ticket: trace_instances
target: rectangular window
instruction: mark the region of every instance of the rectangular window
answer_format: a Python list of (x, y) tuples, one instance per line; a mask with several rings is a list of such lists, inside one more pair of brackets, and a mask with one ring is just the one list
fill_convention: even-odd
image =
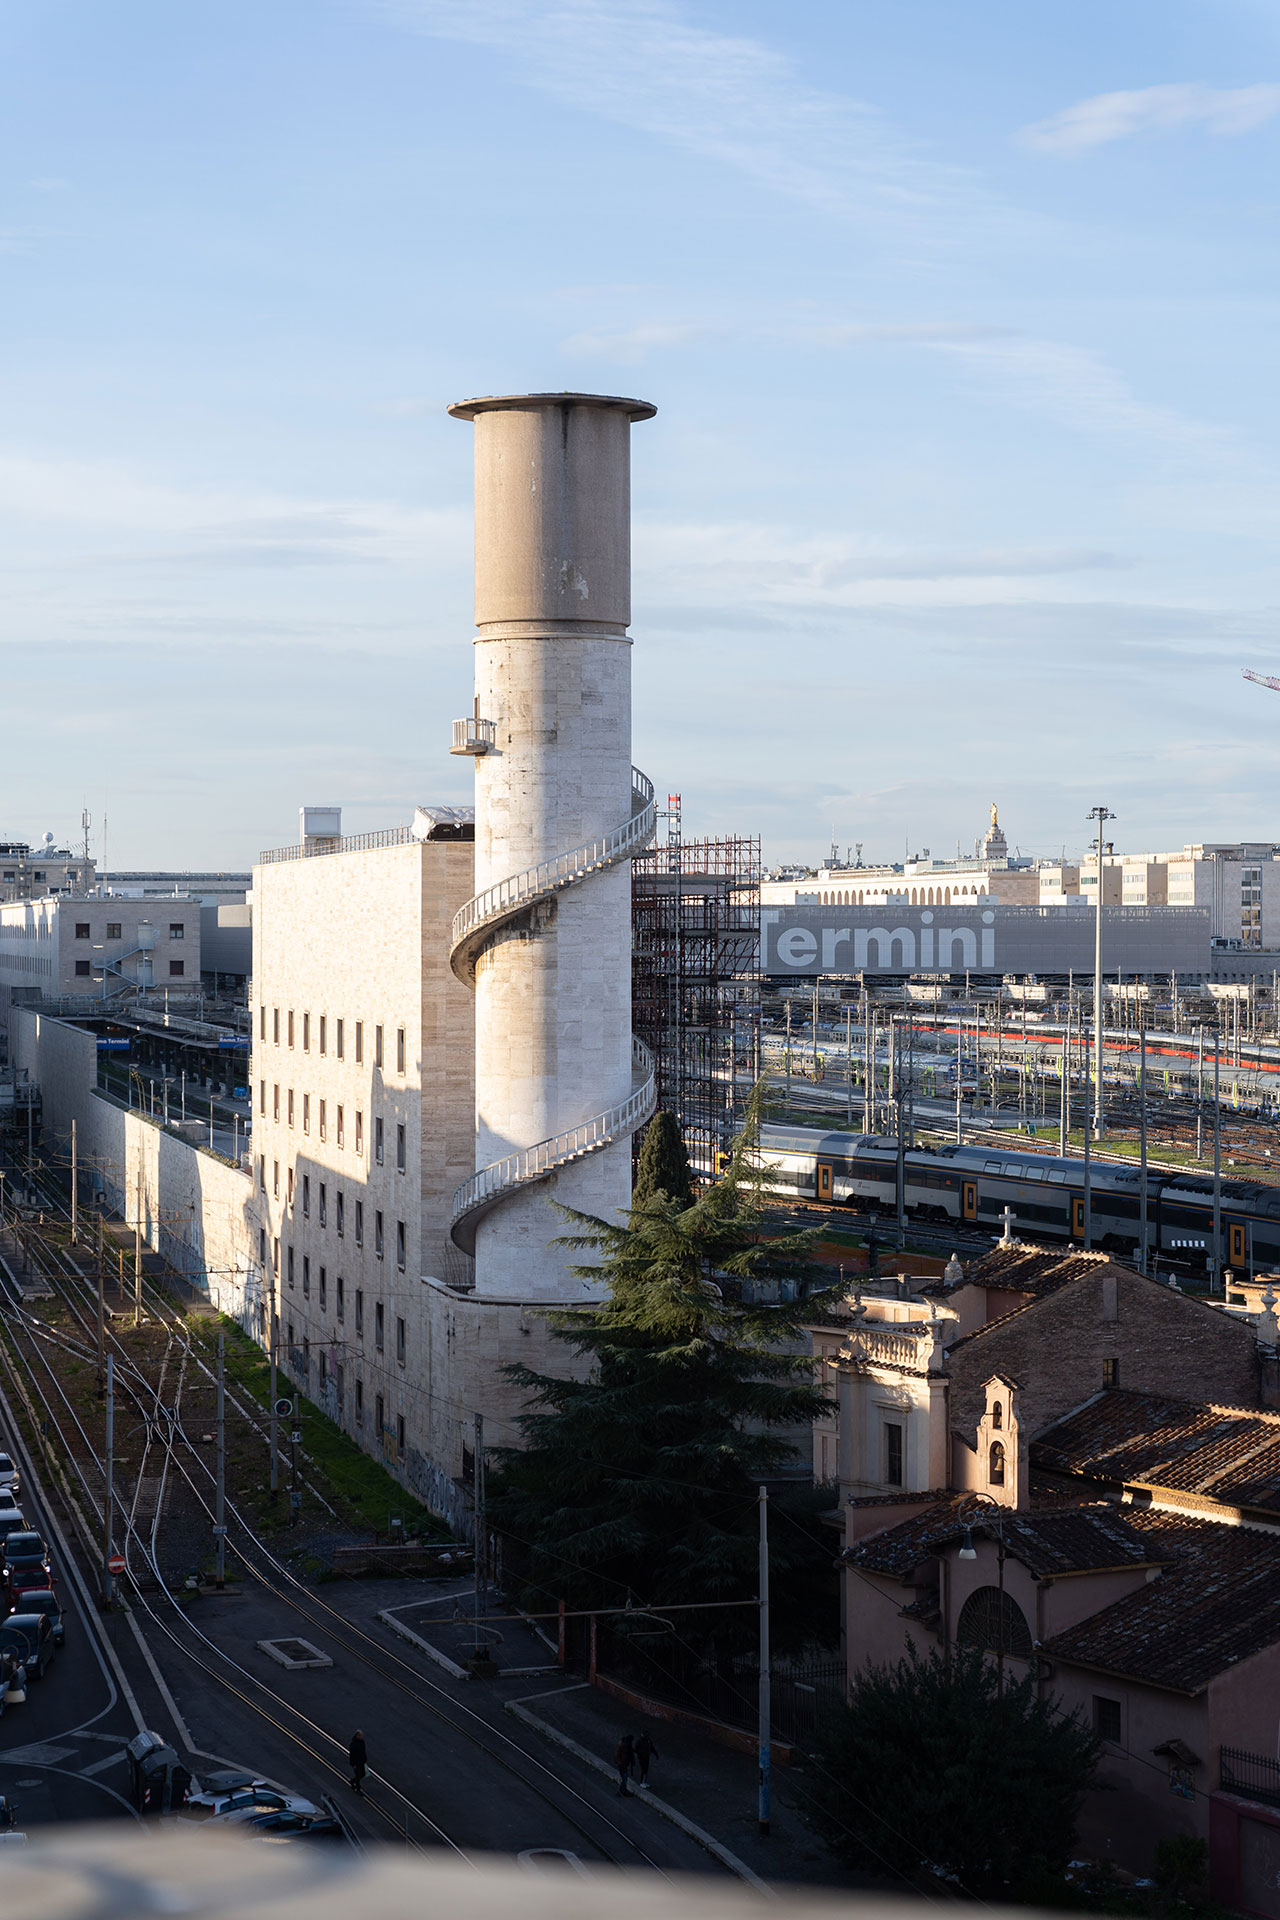
[(295, 1282), (294, 1272), (295, 1268), (295, 1250), (291, 1243), (286, 1250), (286, 1272), (288, 1288), (293, 1289)]
[(406, 1431), (404, 1415), (402, 1415), (397, 1417), (397, 1446), (399, 1451), (403, 1453), (405, 1447)]
[(295, 1174), (293, 1166), (289, 1166), (286, 1175), (286, 1193), (287, 1203), (291, 1208), (294, 1202), (295, 1186)]
[(304, 1093), (302, 1101), (302, 1129), (305, 1135), (310, 1133), (310, 1095)]
[(280, 1118), (280, 1087), (278, 1083), (273, 1083), (273, 1118), (277, 1123)]
[(397, 1170), (401, 1173), (406, 1172), (407, 1154), (406, 1129), (403, 1124), (397, 1124), (396, 1160)]
[(375, 1344), (379, 1351), (384, 1348), (385, 1321), (385, 1310), (382, 1302), (376, 1302), (375, 1307)]
[(319, 1102), (318, 1130), (320, 1140), (325, 1141), (327, 1137), (327, 1102), (323, 1098)]
[(105, 938), (109, 941), (119, 941), (122, 937), (122, 923), (116, 922), (107, 922)]
[(335, 1022), (335, 1049), (338, 1059), (344, 1058), (344, 1020), (340, 1018)]
[(310, 1299), (311, 1289), (311, 1279), (310, 1260), (309, 1256), (304, 1255), (302, 1270), (302, 1289), (304, 1297)]
[(169, 936), (171, 941), (182, 941), (185, 937), (185, 927), (184, 923), (169, 923)]
[(278, 1045), (280, 1040), (280, 1014), (278, 1008), (273, 1008), (273, 1043)]
[(287, 1321), (287, 1344), (291, 1349), (295, 1344), (295, 1334), (294, 1323)]
[(327, 1311), (327, 1269), (322, 1265), (319, 1269), (319, 1308), (322, 1313)]
[(91, 962), (87, 960), (77, 960), (75, 963), (75, 973), (77, 977), (91, 977)]
[(357, 1245), (363, 1245), (364, 1219), (364, 1206), (362, 1200), (356, 1199), (355, 1206), (354, 1236)]
[(265, 1164), (265, 1154), (260, 1154), (258, 1159), (259, 1173), (259, 1183), (261, 1191), (265, 1193), (266, 1189)]
[(305, 1384), (309, 1387), (310, 1377), (310, 1343), (309, 1336), (304, 1333), (302, 1345), (303, 1360), (302, 1369), (302, 1376)]
[(363, 1062), (363, 1022), (357, 1021), (355, 1027), (355, 1060), (358, 1065)]
[(384, 1238), (383, 1215), (382, 1210), (375, 1210), (375, 1254), (378, 1259), (382, 1259), (384, 1255)]
[(340, 1274), (336, 1277), (335, 1290), (335, 1303), (336, 1317), (339, 1322), (344, 1321), (345, 1313), (345, 1286), (344, 1279)]
[(321, 1015), (319, 1019), (319, 1051), (322, 1056), (327, 1053), (327, 1016)]
[(1119, 1744), (1122, 1737), (1121, 1701), (1103, 1696), (1093, 1696), (1093, 1716), (1094, 1730), (1099, 1739)]
[(406, 1069), (406, 1030), (401, 1026), (397, 1031), (397, 1074), (404, 1076)]
[(337, 1143), (340, 1148), (344, 1146), (345, 1127), (344, 1122), (344, 1105), (338, 1104), (336, 1111), (336, 1135)]
[(335, 1219), (336, 1231), (339, 1236), (343, 1236), (344, 1230), (345, 1209), (344, 1192), (338, 1188), (335, 1192)]
[(267, 1256), (267, 1237), (265, 1229), (259, 1229), (259, 1264), (265, 1271)]
[(172, 978), (185, 977), (185, 961), (181, 960), (171, 960), (169, 963), (169, 976)]
[(295, 1042), (294, 1035), (294, 1014), (293, 1010), (289, 1010), (287, 1014), (287, 1043), (290, 1049), (294, 1047)]
[(280, 1270), (280, 1242), (279, 1237), (275, 1237), (273, 1241), (273, 1272), (278, 1278)]
[(294, 1091), (291, 1087), (287, 1093), (287, 1124), (291, 1129), (294, 1125)]
[(273, 1196), (278, 1198), (280, 1191), (280, 1164), (277, 1158), (273, 1163)]
[(894, 1422), (886, 1422), (884, 1426), (885, 1446), (885, 1482), (892, 1486), (903, 1486), (903, 1429), (901, 1424)]
[(304, 1053), (310, 1051), (310, 1017), (309, 1012), (304, 1012), (302, 1018), (302, 1044)]
[(260, 1081), (260, 1114), (265, 1118), (266, 1110), (266, 1083), (264, 1079)]
[(364, 1325), (364, 1309), (363, 1290), (358, 1288), (355, 1293), (355, 1329), (357, 1336), (363, 1337)]
[(355, 1118), (355, 1153), (359, 1156), (363, 1151), (363, 1114), (361, 1110), (357, 1110)]
[(383, 1068), (383, 1028), (380, 1024), (375, 1026), (375, 1039), (374, 1062), (375, 1067), (379, 1069)]
[(267, 1010), (265, 1004), (260, 1004), (260, 1037), (261, 1041), (265, 1042), (267, 1037)]
[(397, 1361), (402, 1367), (405, 1363), (406, 1357), (406, 1335), (405, 1320), (397, 1315), (396, 1324), (396, 1355)]
[(362, 1426), (364, 1417), (364, 1391), (362, 1378), (357, 1377), (355, 1384), (355, 1423)]
[(375, 1398), (375, 1431), (378, 1437), (382, 1437), (384, 1430), (384, 1399), (382, 1394), (377, 1394)]
[(1104, 1358), (1102, 1362), (1102, 1384), (1104, 1388), (1117, 1388), (1120, 1383), (1120, 1364), (1118, 1358)]
[(402, 1221), (397, 1221), (397, 1266), (402, 1272), (406, 1266), (407, 1247), (406, 1224)]
[(89, 940), (91, 937), (91, 923), (76, 923), (75, 936), (76, 940)]
[(310, 1175), (304, 1173), (302, 1177), (302, 1210), (305, 1218), (310, 1216)]
[(319, 1223), (322, 1228), (327, 1227), (327, 1188), (326, 1183), (320, 1182), (318, 1198), (319, 1204)]
[(374, 1120), (374, 1152), (376, 1164), (381, 1165), (384, 1159), (384, 1131), (383, 1120), (379, 1117)]

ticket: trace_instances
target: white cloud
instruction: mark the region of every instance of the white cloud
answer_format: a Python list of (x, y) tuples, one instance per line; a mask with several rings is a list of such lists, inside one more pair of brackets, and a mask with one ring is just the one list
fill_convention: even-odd
[(1280, 84), (1258, 84), (1236, 89), (1217, 89), (1197, 84), (1173, 84), (1101, 94), (1080, 102), (1043, 121), (1021, 130), (1022, 143), (1046, 152), (1073, 155), (1146, 131), (1164, 131), (1196, 124), (1217, 135), (1237, 136), (1254, 130), (1280, 111)]
[(581, 112), (594, 113), (729, 166), (777, 192), (849, 217), (902, 220), (913, 212), (978, 205), (983, 193), (968, 172), (921, 156), (866, 103), (805, 84), (790, 60), (759, 40), (691, 26), (668, 0), (391, 0), (370, 0), (386, 18), (432, 37), (488, 47), (506, 56), (514, 77)]

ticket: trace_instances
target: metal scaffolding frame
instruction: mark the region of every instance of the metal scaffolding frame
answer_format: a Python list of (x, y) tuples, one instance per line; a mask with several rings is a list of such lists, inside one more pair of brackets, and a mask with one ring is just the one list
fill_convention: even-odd
[(759, 1070), (759, 927), (761, 860), (758, 836), (689, 841), (682, 839), (679, 795), (669, 795), (666, 812), (667, 838), (633, 861), (633, 1027), (655, 1058), (658, 1106), (677, 1115), (695, 1173), (710, 1178), (741, 1119), (745, 1095)]

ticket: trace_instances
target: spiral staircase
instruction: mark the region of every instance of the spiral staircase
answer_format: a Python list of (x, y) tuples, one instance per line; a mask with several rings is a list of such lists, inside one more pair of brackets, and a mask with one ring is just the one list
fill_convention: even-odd
[[(653, 783), (632, 767), (632, 810), (628, 820), (601, 838), (544, 861), (477, 894), (454, 917), (449, 961), (456, 976), (474, 990), (478, 957), (493, 933), (531, 908), (642, 852), (652, 842), (657, 824)], [(457, 1189), (452, 1204), (450, 1234), (455, 1247), (473, 1257), (479, 1221), (511, 1195), (633, 1134), (653, 1114), (656, 1098), (653, 1058), (645, 1046), (632, 1036), (632, 1090), (627, 1098), (575, 1127), (535, 1143), (481, 1169)]]

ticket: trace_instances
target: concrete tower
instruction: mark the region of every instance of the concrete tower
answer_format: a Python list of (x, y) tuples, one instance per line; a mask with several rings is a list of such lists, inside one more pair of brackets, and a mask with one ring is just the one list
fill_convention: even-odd
[(630, 858), (653, 839), (653, 787), (631, 767), (629, 441), (631, 422), (651, 417), (656, 409), (636, 400), (577, 394), (536, 394), (460, 402), (448, 410), (475, 428), (475, 716), (454, 724), (454, 751), (475, 756), (477, 894), (454, 920), (451, 965), (476, 993), (476, 1174), (455, 1196), (452, 1239), (475, 1258), (476, 1294), (581, 1299), (584, 1284), (567, 1273), (575, 1257), (548, 1244), (564, 1227), (548, 1198), (611, 1218), (630, 1200), (630, 1136), (653, 1109), (652, 1067), (631, 1035)]

